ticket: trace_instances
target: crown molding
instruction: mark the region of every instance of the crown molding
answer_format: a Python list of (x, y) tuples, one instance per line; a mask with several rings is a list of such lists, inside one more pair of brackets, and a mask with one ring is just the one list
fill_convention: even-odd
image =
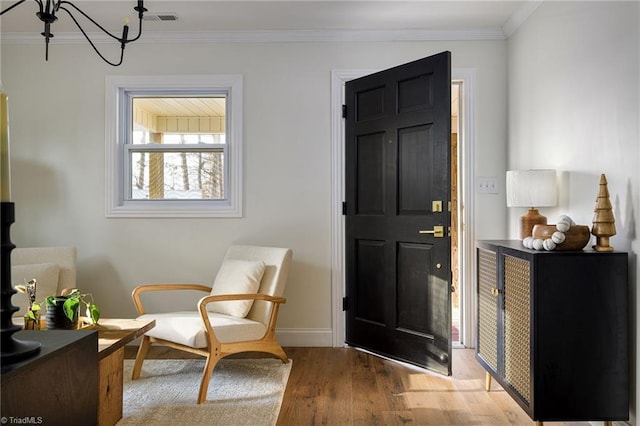
[(504, 34), (505, 39), (510, 37), (530, 16), (543, 2), (545, 0), (536, 0), (534, 1), (528, 1), (522, 4), (512, 15), (507, 22), (503, 25), (502, 29)]
[[(431, 30), (422, 29), (408, 30), (284, 30), (262, 31), (218, 31), (196, 32), (147, 32), (135, 43), (261, 43), (284, 42), (377, 42), (410, 41), (460, 41), (483, 40), (503, 40), (506, 36), (501, 28), (489, 29)], [(43, 37), (36, 33), (10, 32), (1, 35), (2, 44), (34, 44), (43, 42)], [(87, 42), (81, 33), (55, 33), (55, 38), (51, 40), (51, 44), (78, 44)], [(97, 33), (88, 33), (93, 43), (114, 43), (113, 39)]]

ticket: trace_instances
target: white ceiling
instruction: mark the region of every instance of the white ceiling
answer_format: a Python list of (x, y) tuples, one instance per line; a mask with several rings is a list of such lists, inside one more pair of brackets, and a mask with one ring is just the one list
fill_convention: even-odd
[[(541, 1), (504, 0), (500, 1), (476, 0), (466, 1), (450, 0), (446, 1), (426, 0), (399, 1), (367, 0), (346, 1), (342, 0), (311, 1), (307, 0), (271, 1), (217, 0), (181, 1), (149, 0), (144, 3), (150, 14), (176, 13), (178, 20), (171, 22), (163, 21), (157, 22), (147, 21), (143, 24), (145, 33), (226, 31), (323, 30), (321, 31), (344, 30), (388, 31), (392, 30), (465, 31), (499, 31), (509, 35), (508, 27), (523, 14)], [(135, 0), (121, 1), (78, 0), (76, 4), (102, 25), (119, 36), (125, 19), (129, 15), (132, 34), (137, 31), (137, 16), (133, 8), (136, 4)], [(28, 0), (0, 17), (0, 29), (3, 34), (14, 33), (41, 33), (43, 25), (34, 14), (39, 10), (36, 1)], [(72, 21), (61, 9), (58, 13), (59, 20), (52, 25), (52, 33), (78, 32)], [(14, 4), (15, 0), (1, 0), (0, 4), (3, 9)], [(95, 32), (90, 26), (81, 22), (87, 32)]]

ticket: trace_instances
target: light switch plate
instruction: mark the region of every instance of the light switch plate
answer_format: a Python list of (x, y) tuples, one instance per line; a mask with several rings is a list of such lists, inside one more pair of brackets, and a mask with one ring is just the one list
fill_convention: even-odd
[(498, 185), (498, 177), (478, 177), (476, 184), (477, 189), (477, 193), (484, 194), (499, 194)]

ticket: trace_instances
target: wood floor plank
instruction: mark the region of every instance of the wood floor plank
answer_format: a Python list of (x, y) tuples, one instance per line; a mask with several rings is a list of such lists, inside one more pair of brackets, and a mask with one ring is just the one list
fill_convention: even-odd
[[(490, 393), (484, 389), (485, 371), (476, 360), (472, 349), (453, 349), (453, 375), (448, 377), (382, 358), (351, 348), (284, 348), (293, 364), (278, 419), (277, 426), (311, 426), (320, 425), (341, 426), (404, 425), (469, 426), (500, 425), (528, 426), (536, 425), (502, 388), (494, 380)], [(175, 358), (193, 358), (191, 354), (155, 346), (150, 349), (148, 358), (168, 359)], [(544, 426), (589, 426), (590, 422), (546, 422)], [(134, 359), (137, 348), (128, 346), (125, 350), (125, 358)], [(234, 356), (242, 358), (265, 357), (261, 354), (250, 353)], [(614, 426), (624, 426), (626, 422), (614, 422)]]

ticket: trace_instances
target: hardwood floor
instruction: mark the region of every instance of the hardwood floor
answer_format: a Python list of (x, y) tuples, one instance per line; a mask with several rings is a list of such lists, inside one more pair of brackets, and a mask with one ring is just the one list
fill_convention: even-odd
[(454, 377), (446, 377), (384, 359), (350, 348), (288, 348), (287, 353), (294, 362), (279, 418), (279, 425), (321, 424), (332, 425), (398, 425), (410, 423), (424, 425), (524, 425), (532, 423), (522, 409), (520, 409), (497, 384), (489, 394), (484, 389), (484, 371), (474, 359), (472, 350), (457, 349), (454, 353)]
[[(494, 380), (491, 392), (485, 392), (485, 372), (475, 359), (473, 349), (453, 349), (453, 376), (447, 377), (388, 360), (351, 348), (284, 348), (293, 364), (278, 420), (278, 426), (331, 425), (403, 425), (407, 424), (424, 425), (531, 425), (535, 424)], [(195, 356), (165, 348), (153, 347), (148, 358), (190, 358)], [(550, 426), (589, 426), (587, 422), (558, 423), (554, 422), (544, 422)], [(135, 348), (126, 347), (125, 358), (135, 358)], [(623, 421), (613, 425), (626, 425)], [(602, 425), (600, 421), (592, 425)], [(261, 356), (256, 353), (248, 356)]]

